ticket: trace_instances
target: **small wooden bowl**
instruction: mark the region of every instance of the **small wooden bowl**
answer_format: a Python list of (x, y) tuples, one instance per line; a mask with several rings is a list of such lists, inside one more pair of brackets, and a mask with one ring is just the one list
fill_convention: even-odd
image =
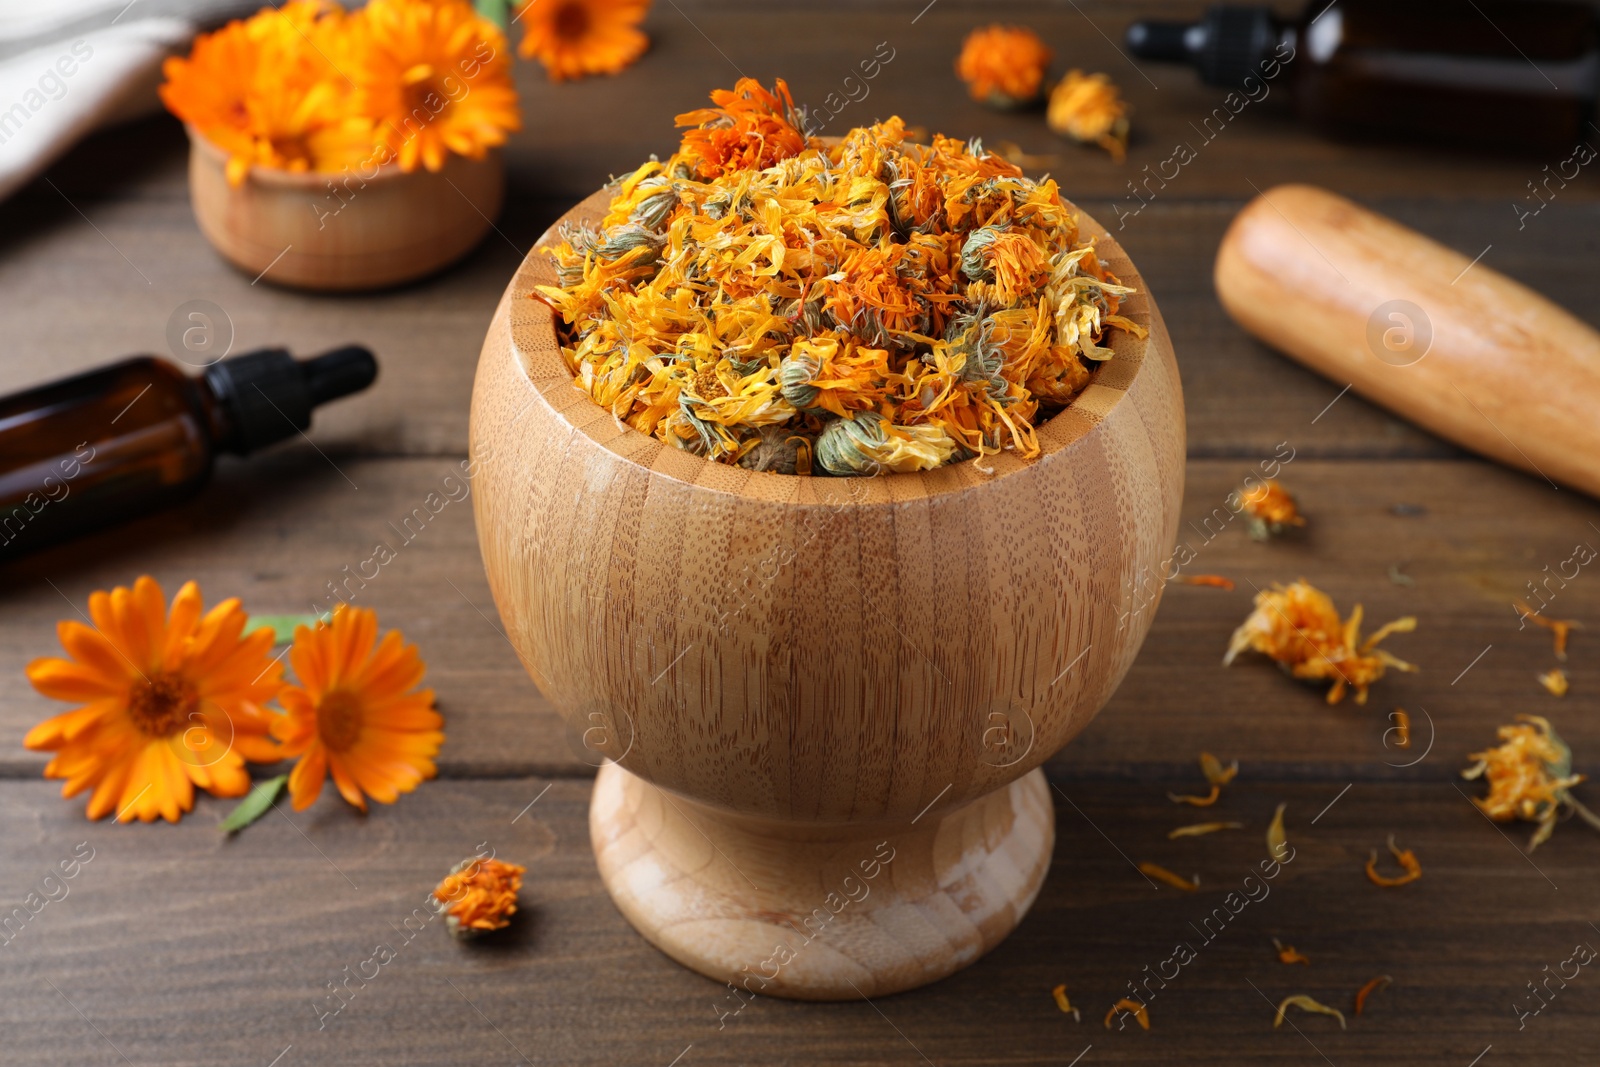
[(286, 286), (325, 291), (371, 290), (415, 280), (453, 263), (473, 248), (490, 230), (504, 200), (504, 162), (496, 150), (477, 161), (453, 154), (439, 173), (419, 169), (407, 174), (394, 164), (342, 174), (298, 173), (256, 167), (239, 187), (229, 185), (226, 175), (227, 154), (190, 127), (190, 189), (193, 208), (202, 233), (225, 258), (254, 278)]
[[(470, 433), (480, 545), (496, 604), (525, 667), (599, 764), (590, 827), (601, 875), (621, 911), (656, 945), (687, 966), (748, 991), (807, 999), (867, 998), (920, 986), (973, 962), (1016, 926), (1036, 896), (1052, 858), (1053, 803), (1040, 764), (1087, 725), (1129, 669), (1149, 626), (1178, 524), (1185, 468), (1184, 408), (1169, 336), (1139, 274), (1104, 228), (1081, 215), (1108, 266), (1138, 290), (1123, 312), (1151, 330), (1147, 342), (1113, 332), (1114, 355), (1072, 406), (1038, 429), (1042, 456), (1027, 462), (1009, 453), (926, 472), (851, 479), (757, 473), (680, 452), (620, 423), (575, 387), (562, 359), (550, 308), (528, 297), (534, 285), (554, 283), (552, 262), (536, 247), (505, 291), (483, 348), (474, 390)], [(609, 198), (602, 191), (565, 216), (597, 223)]]

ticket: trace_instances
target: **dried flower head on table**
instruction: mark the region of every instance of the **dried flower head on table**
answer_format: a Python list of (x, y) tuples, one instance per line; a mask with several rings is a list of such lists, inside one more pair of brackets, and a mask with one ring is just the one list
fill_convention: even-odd
[(1034, 181), (982, 147), (935, 135), (931, 147), (909, 143), (899, 118), (855, 130), (832, 146), (803, 134), (805, 120), (781, 80), (772, 92), (745, 78), (732, 90), (712, 93), (715, 106), (677, 117), (688, 130), (673, 157), (647, 163), (621, 181), (600, 229), (569, 228), (553, 254), (560, 282), (532, 294), (553, 306), (567, 327), (564, 357), (580, 388), (627, 425), (712, 460), (789, 473), (863, 474), (926, 469), (1011, 448), (1024, 457), (1038, 454), (1035, 424), (1071, 401), (1091, 379), (1091, 366), (1114, 354), (1101, 343), (1110, 326), (1144, 337), (1144, 329), (1116, 312), (1128, 290), (1101, 264), (1052, 180)]
[(992, 24), (971, 31), (965, 39), (956, 63), (956, 73), (967, 86), (971, 99), (1000, 108), (1020, 107), (1037, 101), (1044, 93), (1049, 66), (1053, 59), (1053, 52), (1034, 31), (1025, 27)]
[(1222, 664), (1229, 666), (1240, 652), (1251, 649), (1271, 657), (1296, 679), (1334, 682), (1326, 697), (1329, 704), (1338, 704), (1350, 687), (1356, 691), (1356, 703), (1365, 704), (1370, 685), (1392, 668), (1409, 673), (1417, 667), (1375, 647), (1390, 634), (1414, 631), (1417, 620), (1409, 616), (1387, 623), (1363, 641), (1359, 632), (1363, 613), (1358, 603), (1348, 620), (1342, 621), (1329, 596), (1303, 580), (1257, 593), (1254, 612), (1235, 631)]
[(1518, 724), (1501, 726), (1496, 733), (1502, 744), (1467, 757), (1478, 762), (1460, 773), (1469, 781), (1486, 776), (1491, 790), (1487, 796), (1473, 801), (1492, 821), (1503, 822), (1521, 819), (1539, 824), (1528, 846), (1531, 852), (1551, 836), (1557, 817), (1565, 810), (1572, 811), (1596, 829), (1600, 829), (1600, 818), (1570, 794), (1571, 788), (1585, 780), (1583, 775), (1571, 772), (1571, 751), (1545, 717), (1526, 715), (1518, 716)]

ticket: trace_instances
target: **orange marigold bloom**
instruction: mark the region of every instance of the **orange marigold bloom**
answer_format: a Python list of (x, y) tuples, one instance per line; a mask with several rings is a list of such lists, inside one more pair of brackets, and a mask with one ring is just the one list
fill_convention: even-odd
[(1267, 479), (1252, 487), (1242, 488), (1238, 494), (1241, 508), (1249, 518), (1251, 536), (1258, 540), (1264, 540), (1283, 531), (1290, 526), (1302, 527), (1307, 521), (1299, 512), (1294, 499), (1276, 479)]
[(489, 858), (474, 858), (460, 862), (432, 893), (453, 935), (466, 937), (505, 928), (517, 909), (517, 895), (521, 887), (525, 867)]
[(355, 48), (358, 109), (375, 124), (381, 158), (397, 159), (403, 171), (413, 171), (420, 165), (439, 172), (450, 152), (475, 160), (484, 158), (489, 149), (506, 143), (508, 132), (521, 128), (507, 42), (494, 23), (478, 16), (464, 0), (425, 3), (420, 0), (372, 0), (364, 10)]
[(770, 92), (754, 79), (741, 77), (732, 90), (715, 89), (710, 95), (716, 107), (698, 109), (675, 116), (676, 125), (687, 128), (678, 151), (684, 162), (694, 165), (700, 180), (712, 180), (728, 172), (765, 168), (800, 152), (807, 144), (801, 121), (785, 80), (779, 78)]
[(404, 644), (400, 631), (389, 631), (378, 644), (376, 614), (371, 610), (339, 605), (329, 623), (297, 628), (289, 658), (299, 684), (285, 685), (279, 696), (286, 713), (272, 722), (272, 734), (282, 742), (282, 755), (301, 757), (290, 775), (289, 788), (295, 810), (303, 810), (314, 802), (330, 772), (341, 795), (354, 806), (366, 811), (365, 796), (389, 804), (435, 773), (433, 758), (443, 742), (442, 719), (433, 708), (433, 691), (417, 688), (426, 671), (415, 646)]
[(1356, 690), (1356, 703), (1365, 704), (1369, 686), (1383, 676), (1387, 668), (1410, 672), (1417, 668), (1375, 646), (1392, 633), (1414, 631), (1417, 620), (1409, 616), (1387, 623), (1363, 642), (1359, 634), (1363, 608), (1357, 604), (1348, 620), (1342, 622), (1329, 596), (1301, 579), (1287, 587), (1279, 585), (1256, 594), (1254, 611), (1235, 632), (1222, 664), (1227, 667), (1241, 651), (1252, 649), (1275, 659), (1296, 678), (1307, 680), (1330, 680), (1334, 683), (1327, 696), (1328, 704), (1338, 703), (1350, 686)]
[(240, 796), (250, 787), (244, 760), (271, 761), (279, 756), (268, 736), (269, 717), (262, 707), (281, 685), (281, 666), (269, 657), (274, 635), (265, 628), (244, 636), (247, 618), (237, 599), (228, 599), (205, 613), (199, 588), (192, 580), (179, 589), (169, 612), (161, 586), (144, 575), (132, 587), (94, 592), (89, 599), (90, 627), (72, 619), (58, 623), (58, 635), (70, 659), (40, 658), (27, 667), (28, 680), (43, 695), (84, 705), (42, 723), (25, 735), (26, 748), (56, 752), (44, 775), (65, 780), (64, 797), (92, 788), (86, 814), (93, 820), (115, 812), (118, 821), (165, 819), (175, 822), (193, 806), (194, 785), (220, 796)]
[(650, 9), (650, 0), (530, 0), (520, 6), (516, 19), (522, 21), (526, 29), (518, 51), (524, 58), (537, 58), (544, 66), (551, 81), (561, 81), (593, 74), (615, 74), (636, 61), (648, 49), (649, 39), (638, 27)]
[(1026, 104), (1038, 99), (1042, 92), (1047, 71), (1053, 57), (1052, 51), (1031, 29), (993, 24), (972, 31), (966, 38), (956, 64), (956, 72), (967, 85), (972, 99), (1004, 107)]
[(1125, 158), (1129, 128), (1128, 107), (1107, 74), (1085, 75), (1081, 70), (1073, 69), (1051, 91), (1047, 112), (1047, 123), (1051, 129), (1080, 143), (1097, 145), (1108, 151), (1118, 163)]

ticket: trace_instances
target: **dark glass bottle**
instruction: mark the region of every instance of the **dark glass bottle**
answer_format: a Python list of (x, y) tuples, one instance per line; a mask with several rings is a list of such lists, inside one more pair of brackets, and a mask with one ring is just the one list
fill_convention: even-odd
[(350, 345), (301, 362), (280, 348), (251, 352), (213, 364), (195, 379), (168, 362), (148, 356), (135, 358), (0, 398), (0, 561), (172, 504), (193, 494), (208, 480), (217, 453), (247, 454), (307, 429), (314, 406), (365, 389), (375, 378), (378, 366), (369, 350)]
[(1126, 42), (1135, 57), (1193, 63), (1206, 83), (1241, 90), (1272, 81), (1281, 69), (1298, 117), (1331, 135), (1358, 138), (1397, 138), (1443, 142), (1495, 150), (1569, 150), (1588, 133), (1600, 84), (1600, 23), (1591, 5), (1561, 0), (1482, 0), (1449, 4), (1431, 0), (1313, 0), (1299, 20), (1279, 20), (1265, 7), (1216, 5), (1196, 23), (1145, 21), (1130, 26)]

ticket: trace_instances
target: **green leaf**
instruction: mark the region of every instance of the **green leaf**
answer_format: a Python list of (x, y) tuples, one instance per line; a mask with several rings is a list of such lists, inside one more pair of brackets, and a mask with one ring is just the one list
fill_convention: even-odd
[(288, 775), (284, 774), (258, 783), (221, 823), (219, 828), (226, 833), (233, 833), (253, 823), (270, 809), (287, 783)]
[(507, 0), (475, 0), (475, 8), (481, 16), (492, 21), (503, 31), (508, 29), (509, 23), (509, 12), (511, 5)]
[(275, 646), (292, 642), (295, 628), (302, 625), (314, 628), (319, 621), (326, 621), (330, 616), (325, 613), (321, 615), (310, 614), (261, 615), (251, 617), (250, 633), (263, 629), (269, 629), (274, 632)]

